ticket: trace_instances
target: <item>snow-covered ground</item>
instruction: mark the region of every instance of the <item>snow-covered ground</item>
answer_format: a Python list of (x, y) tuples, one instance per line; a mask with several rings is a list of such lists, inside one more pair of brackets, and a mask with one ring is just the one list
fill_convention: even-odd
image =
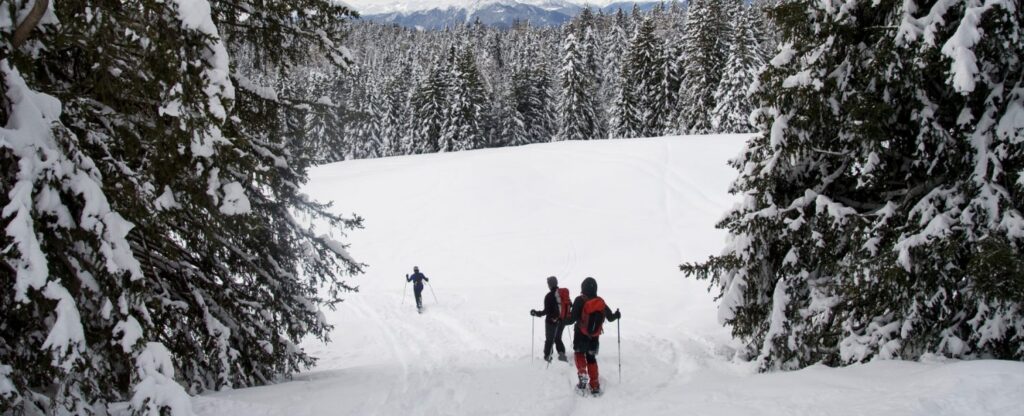
[[(193, 399), (199, 415), (631, 415), (1024, 415), (1024, 363), (997, 361), (880, 362), (837, 369), (814, 367), (796, 372), (758, 375), (748, 363), (732, 361), (735, 344), (715, 320), (716, 309), (704, 283), (684, 278), (676, 266), (683, 261), (699, 260), (722, 249), (725, 234), (713, 226), (735, 199), (726, 190), (735, 173), (725, 162), (740, 152), (745, 135), (554, 143), (516, 148), (347, 162), (314, 169), (307, 191), (318, 199), (335, 201), (339, 210), (364, 215), (366, 228), (347, 237), (355, 257), (371, 266), (367, 274), (353, 281), (362, 288), (327, 318), (336, 325), (332, 343), (307, 342), (304, 347), (322, 360), (316, 369), (277, 385), (209, 394)], [(606, 395), (600, 398), (582, 398), (573, 393), (575, 370), (563, 362), (547, 366), (539, 359), (544, 322), (529, 317), (528, 310), (541, 307), (548, 275), (554, 275), (576, 295), (583, 277), (596, 277), (600, 293), (613, 308), (621, 308), (621, 383), (618, 374), (617, 327), (607, 325), (599, 358)], [(404, 278), (416, 264), (430, 279), (435, 295), (425, 291), (426, 314), (416, 314), (410, 291), (403, 298)], [(534, 358), (530, 354), (532, 324), (536, 324)]]

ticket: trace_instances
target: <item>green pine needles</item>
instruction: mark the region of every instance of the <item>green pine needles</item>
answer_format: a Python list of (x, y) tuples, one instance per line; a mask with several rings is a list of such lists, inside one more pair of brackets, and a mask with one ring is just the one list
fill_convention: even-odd
[[(328, 101), (309, 103), (253, 81), (261, 71), (286, 73), (312, 57), (339, 72), (350, 64), (340, 28), (352, 11), (323, 0), (276, 2), (143, 1), (54, 1), (25, 44), (11, 42), (15, 21), (1, 21), (0, 116), (5, 126), (0, 136), (0, 203), (2, 207), (0, 332), (0, 414), (105, 414), (109, 402), (127, 401), (133, 414), (189, 414), (188, 393), (268, 383), (316, 362), (297, 345), (306, 336), (326, 340), (331, 329), (321, 310), (339, 303), (343, 293), (356, 289), (341, 279), (360, 273), (363, 266), (349, 256), (340, 240), (346, 230), (360, 226), (360, 218), (337, 216), (299, 192), (314, 158), (308, 120), (313, 109), (332, 106)], [(31, 1), (4, 1), (5, 16), (19, 16)]]
[(747, 346), (746, 356), (759, 362), (762, 370), (799, 368), (817, 363), (835, 365), (889, 358), (915, 359), (929, 353), (958, 358), (1024, 359), (1024, 322), (1022, 248), (1024, 238), (1024, 122), (1024, 12), (1015, 1), (884, 1), (835, 4), (806, 1), (784, 2), (771, 12), (786, 40), (761, 77), (754, 95), (758, 108), (754, 115), (760, 131), (732, 164), (741, 172), (731, 191), (744, 199), (718, 226), (730, 232), (730, 248), (705, 262), (681, 266), (688, 275), (707, 280), (720, 291), (720, 317)]

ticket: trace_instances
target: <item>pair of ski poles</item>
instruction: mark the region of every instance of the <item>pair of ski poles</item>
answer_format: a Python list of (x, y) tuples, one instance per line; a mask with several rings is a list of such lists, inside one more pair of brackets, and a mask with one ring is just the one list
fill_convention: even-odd
[[(408, 279), (408, 275), (406, 275), (406, 280), (405, 284), (403, 288), (403, 292), (402, 305), (404, 305), (405, 300), (409, 281)], [(432, 295), (435, 299), (435, 304), (439, 303), (435, 293), (429, 281), (426, 281), (427, 285), (430, 289)]]

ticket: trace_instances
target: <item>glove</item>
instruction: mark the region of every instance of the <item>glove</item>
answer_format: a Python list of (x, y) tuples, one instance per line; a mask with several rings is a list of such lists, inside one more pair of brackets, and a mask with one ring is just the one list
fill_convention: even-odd
[(539, 312), (535, 310), (531, 310), (530, 312), (531, 316), (535, 316), (533, 317), (539, 316), (538, 313)]
[(617, 320), (621, 319), (621, 312), (617, 309), (614, 315), (615, 319)]

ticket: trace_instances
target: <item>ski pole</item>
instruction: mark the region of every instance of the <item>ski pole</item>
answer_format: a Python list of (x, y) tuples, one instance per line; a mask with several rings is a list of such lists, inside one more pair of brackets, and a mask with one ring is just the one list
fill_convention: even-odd
[(621, 370), (622, 366), (621, 359), (621, 320), (616, 320), (617, 324), (618, 358), (618, 370), (619, 382), (621, 385)]
[(404, 305), (404, 302), (406, 297), (408, 282), (408, 275), (407, 273), (405, 284), (403, 288), (403, 292), (402, 305)]
[(437, 299), (436, 295), (429, 281), (427, 281), (427, 284), (432, 294), (435, 299), (435, 304), (439, 303)]
[(534, 350), (535, 328), (535, 321), (531, 315), (531, 353), (530, 351), (531, 359), (531, 365), (534, 361)]

